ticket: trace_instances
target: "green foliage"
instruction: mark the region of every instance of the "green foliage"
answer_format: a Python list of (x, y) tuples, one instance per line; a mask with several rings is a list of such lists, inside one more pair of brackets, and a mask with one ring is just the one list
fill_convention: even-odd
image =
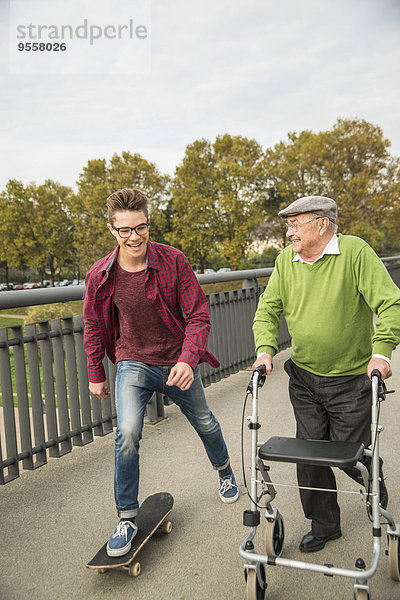
[(272, 196), (265, 206), (269, 217), (276, 218), (277, 211), (300, 197), (307, 195), (325, 195), (335, 199), (339, 209), (338, 225), (341, 232), (356, 235), (362, 235), (373, 247), (383, 249), (388, 241), (387, 235), (389, 231), (391, 244), (396, 243), (400, 246), (399, 203), (399, 161), (390, 156), (388, 150), (390, 144), (379, 127), (360, 119), (339, 119), (331, 130), (314, 134), (309, 131), (304, 131), (299, 134), (289, 133), (287, 142), (281, 142), (265, 152), (265, 166)]
[(23, 324), (23, 320), (19, 318), (15, 317), (4, 317), (0, 315), (0, 328), (5, 327), (9, 327), (19, 325)]
[(231, 136), (226, 134), (217, 138), (213, 144), (206, 140), (197, 140), (186, 148), (186, 153), (181, 165), (177, 167), (173, 185), (172, 202), (174, 227), (169, 237), (172, 243), (182, 248), (192, 263), (199, 265), (202, 271), (215, 250), (223, 258), (225, 263), (235, 270), (243, 259), (252, 240), (251, 236), (259, 223), (261, 210), (266, 194), (262, 147), (254, 140), (250, 140), (241, 136)]
[(32, 229), (35, 235), (36, 244), (36, 252), (32, 258), (31, 267), (36, 267), (43, 277), (47, 275), (50, 281), (50, 285), (54, 284), (55, 277), (73, 262), (75, 254), (74, 242), (73, 223), (68, 213), (68, 209), (71, 203), (73, 194), (71, 189), (51, 180), (47, 180), (43, 185), (37, 186), (33, 184), (29, 185), (33, 206), (33, 218)]
[(20, 181), (14, 180), (9, 180), (4, 191), (0, 195), (0, 261), (4, 264), (18, 268), (23, 268), (29, 265), (31, 257), (35, 255), (37, 251), (37, 245), (32, 227), (33, 223), (33, 204), (30, 197), (30, 192)]
[(266, 247), (262, 253), (253, 253), (251, 254), (239, 264), (239, 269), (254, 269), (272, 267), (274, 266), (275, 260), (278, 255), (280, 251), (277, 247)]
[(26, 313), (25, 319), (25, 323), (32, 323), (51, 320), (52, 319), (64, 318), (82, 314), (82, 301), (75, 301), (77, 302), (58, 303), (34, 306), (29, 307)]
[(115, 240), (110, 234), (106, 226), (107, 221), (106, 200), (109, 195), (120, 188), (138, 188), (143, 190), (149, 199), (151, 222), (151, 238), (163, 242), (169, 227), (168, 211), (169, 193), (169, 176), (161, 174), (154, 163), (149, 162), (140, 155), (123, 152), (121, 156), (114, 154), (109, 163), (104, 159), (90, 160), (83, 169), (78, 181), (78, 192), (71, 205), (71, 212), (75, 229), (75, 237), (77, 249), (77, 258), (82, 272), (87, 270), (98, 258), (110, 252), (115, 246)]
[(72, 222), (68, 215), (67, 209), (71, 202), (72, 194), (72, 189), (51, 180), (46, 180), (43, 185), (37, 186), (32, 183), (25, 187), (20, 181), (10, 180), (7, 185), (5, 191), (0, 196), (0, 233), (2, 237), (2, 243), (0, 251), (0, 259), (10, 265), (23, 268), (36, 268), (43, 278), (49, 277), (52, 283), (56, 275), (73, 260), (74, 252)]
[(212, 150), (210, 143), (205, 140), (198, 140), (186, 148), (186, 152), (181, 165), (177, 167), (172, 189), (172, 203), (173, 229), (167, 236), (167, 240), (172, 244), (182, 249), (192, 263), (198, 265), (203, 273), (208, 257), (217, 240), (216, 223), (216, 203), (217, 191), (215, 182), (216, 176), (216, 168)]
[(25, 184), (12, 178), (0, 194), (0, 262), (7, 281), (9, 268), (36, 269), (41, 279), (51, 279), (79, 272), (81, 277), (95, 260), (111, 251), (116, 243), (106, 227), (107, 219), (105, 201), (112, 192), (124, 187), (138, 187), (149, 197), (151, 222), (150, 239), (178, 246), (200, 270), (229, 266), (233, 269), (260, 266), (273, 262), (273, 256), (251, 254), (253, 241), (286, 243), (284, 224), (277, 216), (280, 209), (303, 195), (326, 195), (336, 199), (339, 208), (338, 231), (362, 237), (382, 254), (394, 254), (400, 252), (400, 159), (389, 154), (390, 142), (384, 138), (381, 128), (362, 119), (339, 119), (330, 130), (316, 133), (310, 131), (290, 132), (286, 140), (263, 150), (256, 140), (227, 134), (218, 136), (213, 142), (200, 138), (187, 146), (182, 162), (177, 166), (173, 180), (139, 154), (126, 151), (106, 159), (90, 159), (79, 174), (77, 194), (68, 187), (49, 179), (41, 185)]

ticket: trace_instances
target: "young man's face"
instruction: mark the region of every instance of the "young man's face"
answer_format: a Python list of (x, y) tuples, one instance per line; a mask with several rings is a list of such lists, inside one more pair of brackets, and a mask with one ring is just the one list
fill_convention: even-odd
[[(149, 233), (147, 225), (148, 219), (142, 211), (130, 210), (118, 211), (114, 213), (114, 221), (112, 224), (108, 223), (107, 226), (116, 238), (120, 247), (120, 257), (130, 264), (144, 264), (146, 258), (147, 246), (149, 239)], [(123, 228), (136, 228), (136, 230), (128, 231)]]

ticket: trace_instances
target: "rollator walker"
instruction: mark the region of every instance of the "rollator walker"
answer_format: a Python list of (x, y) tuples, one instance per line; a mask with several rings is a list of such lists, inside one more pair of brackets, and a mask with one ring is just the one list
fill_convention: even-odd
[[(258, 389), (265, 383), (265, 367), (261, 366), (254, 371), (247, 390), (246, 401), (250, 393), (252, 397), (252, 414), (247, 418), (251, 436), (251, 472), (250, 491), (246, 489), (250, 499), (250, 509), (245, 511), (243, 517), (244, 526), (249, 527), (249, 532), (239, 549), (240, 556), (245, 560), (244, 569), (246, 584), (247, 600), (264, 600), (267, 596), (267, 580), (266, 576), (267, 566), (279, 566), (315, 572), (328, 576), (341, 576), (354, 579), (354, 600), (372, 600), (369, 581), (376, 572), (381, 550), (381, 519), (386, 520), (390, 577), (396, 581), (400, 581), (400, 527), (389, 513), (379, 505), (379, 435), (383, 428), (379, 423), (379, 414), (380, 402), (384, 400), (388, 392), (377, 369), (372, 372), (372, 388), (371, 449), (365, 448), (363, 443), (308, 440), (284, 437), (272, 437), (265, 443), (258, 443)], [(269, 474), (270, 468), (266, 463), (271, 461), (337, 467), (357, 467), (361, 473), (365, 488), (359, 492), (365, 500), (368, 514), (372, 523), (373, 547), (370, 565), (367, 567), (362, 557), (357, 559), (354, 569), (339, 568), (329, 564), (310, 563), (281, 557), (284, 541), (284, 525), (282, 517), (278, 510), (272, 507), (276, 492)], [(255, 550), (253, 541), (260, 523), (260, 510), (265, 513), (265, 553), (258, 554)], [(371, 458), (370, 470), (359, 460), (363, 455)], [(243, 459), (243, 422), (242, 424), (242, 461)], [(245, 402), (243, 414), (244, 421), (246, 402)]]

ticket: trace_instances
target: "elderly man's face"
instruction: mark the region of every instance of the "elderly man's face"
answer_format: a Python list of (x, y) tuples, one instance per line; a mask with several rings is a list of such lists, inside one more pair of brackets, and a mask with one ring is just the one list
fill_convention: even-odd
[(323, 217), (317, 217), (309, 213), (305, 213), (303, 214), (287, 218), (286, 222), (288, 229), (287, 234), (286, 234), (293, 244), (294, 251), (299, 254), (304, 253), (308, 253), (321, 244), (321, 238), (318, 225), (318, 221)]

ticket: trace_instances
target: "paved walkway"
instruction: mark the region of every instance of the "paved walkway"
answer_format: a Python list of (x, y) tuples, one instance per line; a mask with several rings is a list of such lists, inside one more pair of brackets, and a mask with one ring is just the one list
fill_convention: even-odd
[[(65, 600), (75, 598), (82, 600), (129, 600), (137, 598), (152, 600), (245, 600), (243, 564), (237, 549), (248, 531), (242, 524), (242, 511), (249, 507), (244, 491), (238, 502), (232, 505), (222, 505), (217, 496), (217, 480), (195, 434), (177, 408), (172, 406), (167, 408), (168, 420), (156, 426), (145, 428), (141, 450), (141, 498), (156, 491), (167, 490), (175, 496), (175, 508), (172, 515), (174, 529), (171, 535), (158, 537), (148, 544), (141, 553), (142, 574), (137, 578), (130, 578), (126, 572), (109, 572), (103, 575), (85, 569), (85, 565), (112, 532), (116, 519), (113, 504), (113, 435), (102, 438), (59, 459), (50, 459), (49, 464), (33, 472), (24, 472), (18, 480), (0, 488), (0, 600)], [(372, 547), (371, 525), (358, 495), (343, 494), (340, 499), (344, 534), (342, 539), (328, 544), (324, 550), (309, 559), (352, 568), (357, 557), (362, 556), (368, 564)], [(267, 567), (268, 600), (287, 600), (294, 597), (298, 600), (353, 599), (352, 581), (342, 578), (330, 578), (298, 570)], [(207, 388), (209, 404), (221, 422), (238, 479), (242, 482), (240, 437), (243, 401), (250, 372), (241, 372)], [(386, 425), (381, 438), (381, 446), (390, 497), (389, 506), (396, 519), (400, 521), (400, 482), (398, 464), (400, 445), (400, 351), (396, 350), (393, 361), (395, 374), (389, 384), (397, 390), (397, 394), (389, 396), (382, 408), (381, 422)], [(283, 370), (283, 362), (290, 355), (288, 350), (276, 356), (274, 372), (260, 392), (261, 440), (275, 434), (294, 435), (294, 423), (287, 393), (287, 378)], [(283, 515), (286, 532), (283, 556), (305, 560), (298, 550), (299, 540), (309, 527), (302, 514), (296, 489), (279, 488), (275, 504)], [(389, 578), (384, 535), (382, 553), (377, 573), (371, 583), (372, 598), (382, 600), (400, 599), (400, 586)], [(271, 469), (275, 481), (295, 484), (294, 465), (279, 464)], [(339, 488), (358, 489), (340, 471), (337, 476)], [(256, 550), (263, 552), (261, 526), (256, 538)]]

